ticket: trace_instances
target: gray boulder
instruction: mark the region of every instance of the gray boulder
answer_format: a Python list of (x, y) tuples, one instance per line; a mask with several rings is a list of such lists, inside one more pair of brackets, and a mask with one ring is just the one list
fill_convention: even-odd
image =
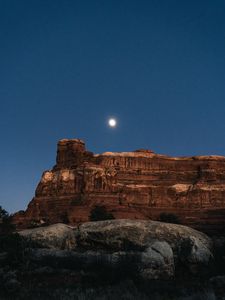
[(212, 243), (209, 237), (202, 233), (190, 228), (184, 226), (153, 221), (135, 220), (106, 220), (108, 221), (91, 222), (85, 223), (77, 227), (73, 227), (62, 224), (57, 224), (45, 227), (21, 231), (20, 234), (38, 243), (43, 249), (37, 249), (33, 251), (33, 258), (40, 261), (45, 258), (45, 262), (56, 261), (60, 264), (65, 264), (81, 268), (93, 268), (104, 267), (121, 270), (123, 268), (130, 270), (137, 276), (147, 279), (163, 279), (172, 278), (180, 265), (185, 266), (185, 269), (190, 272), (199, 272), (204, 268), (209, 266), (213, 258), (212, 249)]
[(75, 249), (76, 245), (76, 241), (74, 233), (74, 227), (69, 226), (64, 224), (59, 223), (57, 224), (56, 224), (44, 227), (40, 227), (31, 229), (27, 229), (19, 232), (20, 235), (34, 242), (38, 245), (43, 248), (58, 249), (64, 250), (65, 249)]
[(165, 279), (173, 277), (174, 273), (174, 267), (175, 269), (174, 262), (173, 251), (169, 244), (167, 242), (163, 241), (155, 241), (144, 251), (143, 252), (141, 258), (140, 271), (140, 275), (145, 279), (160, 279), (164, 278)]

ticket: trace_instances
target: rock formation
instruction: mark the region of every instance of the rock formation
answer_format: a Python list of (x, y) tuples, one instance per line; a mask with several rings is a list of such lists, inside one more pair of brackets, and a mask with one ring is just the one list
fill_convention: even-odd
[(115, 300), (146, 300), (150, 299), (155, 300), (172, 299), (177, 300), (186, 299), (224, 299), (225, 292), (224, 259), (224, 246), (218, 258), (213, 244), (213, 240), (206, 235), (191, 228), (185, 226), (145, 220), (129, 220), (112, 220), (93, 222), (88, 222), (74, 226), (59, 223), (37, 228), (23, 230), (18, 233), (5, 236), (1, 236), (0, 251), (0, 299), (81, 299), (100, 300), (104, 299)]
[(14, 217), (14, 222), (20, 228), (25, 228), (34, 224), (51, 224), (61, 222), (74, 225), (88, 221), (91, 209), (97, 205), (103, 205), (115, 218), (142, 219), (158, 219), (160, 214), (164, 212), (176, 214), (180, 218), (181, 223), (199, 229), (208, 233), (214, 233), (225, 228), (225, 157), (217, 156), (172, 157), (156, 154), (149, 150), (140, 149), (132, 152), (107, 152), (100, 154), (94, 154), (86, 150), (84, 142), (78, 139), (65, 139), (59, 141), (58, 146), (56, 164), (52, 169), (44, 172), (35, 192), (35, 196), (25, 212), (18, 212)]
[[(122, 265), (129, 266), (129, 271), (133, 270), (135, 275), (147, 280), (158, 279), (169, 279), (174, 277), (176, 272), (181, 267), (185, 268), (185, 273), (196, 274), (207, 269), (213, 261), (212, 246), (212, 241), (204, 234), (188, 227), (180, 225), (163, 223), (154, 221), (134, 220), (107, 220), (109, 221), (89, 222), (73, 228), (63, 224), (57, 224), (41, 228), (29, 229), (19, 232), (22, 236), (30, 239), (34, 242), (38, 243), (41, 247), (35, 249), (32, 255), (32, 260), (37, 261), (41, 260), (50, 265), (51, 263), (63, 265), (69, 260), (71, 265), (77, 266), (80, 269), (92, 269), (98, 267), (108, 268), (112, 270), (120, 270)], [(125, 271), (128, 271), (126, 266)]]

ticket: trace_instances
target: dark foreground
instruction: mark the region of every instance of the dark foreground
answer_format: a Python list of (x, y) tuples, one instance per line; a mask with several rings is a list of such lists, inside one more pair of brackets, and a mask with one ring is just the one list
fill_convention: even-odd
[(200, 299), (204, 300), (225, 299), (225, 245), (223, 237), (210, 238), (203, 234), (190, 228), (178, 225), (147, 221), (113, 220), (115, 221), (92, 222), (84, 224), (78, 227), (72, 227), (61, 224), (56, 224), (51, 226), (26, 230), (17, 234), (0, 235), (0, 299), (77, 299), (81, 300), (102, 299), (130, 299), (177, 300)]

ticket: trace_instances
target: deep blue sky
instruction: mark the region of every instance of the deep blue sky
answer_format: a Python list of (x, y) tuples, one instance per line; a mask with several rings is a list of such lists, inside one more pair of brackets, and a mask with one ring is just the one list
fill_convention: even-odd
[[(0, 119), (1, 141), (0, 166), (0, 205), (11, 212), (25, 208), (33, 196), (35, 188), (43, 171), (52, 167), (55, 163), (56, 143), (60, 138), (81, 138), (85, 140), (89, 150), (96, 152), (133, 150), (139, 148), (149, 148), (159, 153), (173, 155), (225, 154), (225, 0), (135, 0), (82, 1), (68, 0), (0, 0)], [(107, 116), (115, 115), (119, 121), (118, 129), (112, 130), (106, 126)]]

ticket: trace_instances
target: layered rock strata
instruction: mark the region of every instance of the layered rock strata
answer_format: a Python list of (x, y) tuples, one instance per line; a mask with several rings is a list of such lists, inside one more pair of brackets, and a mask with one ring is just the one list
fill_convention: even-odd
[(78, 139), (65, 139), (59, 141), (58, 146), (56, 164), (52, 170), (45, 171), (36, 189), (35, 196), (28, 206), (27, 211), (17, 213), (14, 217), (14, 221), (19, 228), (25, 228), (33, 224), (65, 222), (71, 224), (76, 224), (88, 222), (91, 209), (97, 205), (102, 205), (117, 218), (142, 219), (158, 219), (160, 214), (164, 212), (176, 214), (183, 224), (196, 228), (209, 233), (224, 230), (225, 226), (225, 157), (219, 156), (172, 157), (156, 154), (149, 150), (140, 149), (133, 152), (107, 152), (100, 154), (94, 154), (86, 150), (84, 142)]

